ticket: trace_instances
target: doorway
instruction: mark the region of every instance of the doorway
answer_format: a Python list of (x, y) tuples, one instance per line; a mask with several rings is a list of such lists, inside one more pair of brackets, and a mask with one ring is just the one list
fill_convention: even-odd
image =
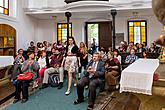
[(94, 38), (97, 46), (97, 52), (99, 49), (99, 47), (104, 47), (106, 51), (107, 51), (109, 47), (112, 47), (112, 25), (111, 21), (106, 21), (108, 22), (86, 22), (86, 44), (88, 47), (90, 49), (93, 42), (93, 40)]

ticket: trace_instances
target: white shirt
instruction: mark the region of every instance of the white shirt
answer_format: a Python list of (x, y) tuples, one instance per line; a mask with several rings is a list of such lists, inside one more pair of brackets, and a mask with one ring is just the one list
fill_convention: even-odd
[[(93, 62), (92, 66), (94, 69), (94, 71), (96, 71), (98, 63), (98, 61), (94, 62)], [(89, 77), (90, 78), (92, 78), (94, 74), (90, 74)]]
[(42, 58), (40, 57), (38, 60), (38, 61), (40, 68), (40, 69), (45, 67), (46, 65), (46, 57)]
[(93, 61), (92, 67), (94, 67), (94, 71), (96, 71), (98, 63), (98, 61), (94, 62)]

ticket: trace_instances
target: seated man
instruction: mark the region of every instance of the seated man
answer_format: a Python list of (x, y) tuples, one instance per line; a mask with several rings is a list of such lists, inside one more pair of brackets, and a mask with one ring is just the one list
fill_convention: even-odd
[(135, 55), (135, 51), (136, 50), (132, 49), (131, 48), (130, 55), (127, 56), (125, 60), (126, 65), (127, 64), (131, 64), (139, 58)]
[(74, 101), (74, 104), (78, 104), (82, 102), (83, 102), (84, 98), (83, 94), (84, 88), (84, 87), (88, 85), (89, 87), (89, 93), (88, 97), (89, 101), (88, 102), (88, 106), (87, 110), (89, 110), (93, 109), (93, 107), (96, 97), (96, 89), (100, 84), (101, 86), (102, 81), (101, 80), (105, 78), (105, 73), (104, 64), (100, 59), (99, 53), (94, 53), (93, 56), (92, 60), (89, 63), (87, 67), (87, 69), (88, 70), (84, 71), (85, 76), (80, 79), (77, 85), (77, 89), (78, 99)]
[(52, 51), (53, 55), (49, 58), (51, 59), (50, 64), (50, 68), (46, 69), (44, 72), (43, 84), (42, 88), (46, 88), (48, 86), (48, 82), (49, 74), (57, 72), (59, 72), (60, 80), (59, 86), (58, 89), (61, 89), (63, 85), (63, 76), (64, 78), (63, 71), (63, 67), (61, 65), (63, 58), (63, 54), (62, 56), (57, 48), (55, 50), (53, 47)]

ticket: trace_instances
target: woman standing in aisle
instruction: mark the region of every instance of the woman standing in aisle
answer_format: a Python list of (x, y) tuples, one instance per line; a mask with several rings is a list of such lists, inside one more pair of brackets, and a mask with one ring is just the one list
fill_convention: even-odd
[(72, 83), (72, 77), (73, 77), (75, 81), (75, 85), (74, 83), (75, 86), (77, 82), (76, 75), (76, 70), (78, 66), (78, 59), (77, 54), (78, 56), (78, 50), (79, 50), (77, 45), (76, 45), (75, 41), (73, 37), (69, 37), (69, 43), (67, 47), (66, 48), (66, 54), (62, 64), (65, 62), (64, 67), (64, 68), (68, 73), (68, 88), (66, 92), (65, 91), (65, 95), (69, 95), (70, 94), (70, 90)]

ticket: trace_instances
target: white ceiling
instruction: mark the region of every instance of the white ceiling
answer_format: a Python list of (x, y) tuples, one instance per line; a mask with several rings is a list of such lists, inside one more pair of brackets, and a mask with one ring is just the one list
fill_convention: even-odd
[[(110, 11), (112, 9), (116, 9), (118, 12), (118, 16), (128, 16), (132, 15), (133, 12), (138, 12), (138, 15), (153, 15), (153, 13), (151, 7), (151, 0), (110, 0), (110, 2), (105, 2), (82, 1), (73, 3), (58, 7), (53, 7), (35, 8), (25, 8), (25, 13), (38, 19), (48, 19), (57, 20), (65, 19), (64, 13), (67, 11), (71, 12), (73, 16), (72, 15), (72, 19), (83, 18), (90, 18), (103, 17), (103, 16), (107, 18), (111, 16)], [(52, 16), (56, 16), (57, 17), (52, 17)]]
[[(72, 12), (72, 16), (71, 19), (85, 19), (100, 18), (108, 18), (110, 19), (111, 17), (110, 10), (106, 11), (102, 11), (92, 12)], [(117, 17), (124, 17), (133, 16), (133, 13), (136, 12), (139, 14), (136, 16), (152, 16), (154, 15), (152, 9), (132, 9), (130, 10), (118, 10), (117, 13)], [(40, 13), (36, 14), (28, 14), (31, 16), (38, 19), (47, 20), (55, 20), (57, 21), (66, 20), (65, 14), (63, 13)]]

